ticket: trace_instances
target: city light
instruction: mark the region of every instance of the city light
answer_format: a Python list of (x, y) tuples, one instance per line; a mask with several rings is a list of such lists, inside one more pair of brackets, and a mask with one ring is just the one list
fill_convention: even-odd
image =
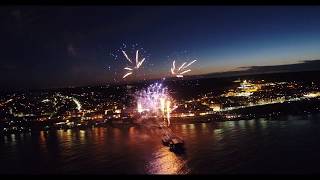
[[(286, 104), (318, 100), (320, 96), (319, 88), (313, 82), (311, 87), (294, 82), (279, 81), (279, 82), (244, 80), (243, 81), (237, 80), (232, 88), (225, 88), (221, 94), (209, 92), (204, 94), (196, 94), (183, 99), (173, 99), (167, 87), (160, 83), (154, 83), (135, 92), (134, 99), (125, 105), (122, 100), (128, 94), (121, 94), (115, 97), (114, 94), (107, 96), (100, 94), (100, 96), (90, 88), (87, 88), (87, 92), (74, 93), (62, 93), (58, 92), (39, 97), (35, 96), (31, 96), (29, 101), (23, 100), (28, 97), (25, 94), (10, 96), (1, 100), (1, 108), (5, 109), (7, 115), (17, 118), (31, 118), (37, 121), (47, 124), (48, 120), (53, 120), (57, 122), (56, 126), (62, 126), (64, 122), (67, 127), (72, 128), (76, 125), (87, 126), (93, 124), (130, 122), (138, 123), (140, 121), (135, 122), (135, 118), (143, 118), (145, 122), (153, 118), (169, 126), (173, 123), (186, 119), (197, 122), (199, 117), (208, 119), (208, 121), (221, 120), (230, 120), (242, 118), (254, 118), (260, 116), (266, 117), (263, 113), (254, 112), (245, 114), (247, 108), (263, 108), (268, 105), (279, 104)], [(265, 114), (269, 116), (281, 115), (280, 111), (276, 111)], [(316, 107), (313, 109), (308, 109), (302, 111), (307, 114), (311, 111), (319, 111), (320, 108)], [(137, 88), (131, 84), (129, 89), (127, 85), (124, 88), (131, 91)], [(10, 121), (8, 125), (16, 128), (15, 123), (20, 121)], [(185, 67), (187, 63), (184, 63), (177, 69)], [(176, 94), (181, 93), (174, 90), (171, 91)], [(6, 132), (10, 131), (10, 127), (6, 127)]]

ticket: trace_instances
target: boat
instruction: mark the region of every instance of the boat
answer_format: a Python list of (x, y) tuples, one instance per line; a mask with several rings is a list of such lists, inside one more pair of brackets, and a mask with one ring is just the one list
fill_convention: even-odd
[(184, 142), (181, 138), (177, 137), (170, 137), (169, 135), (165, 135), (162, 139), (162, 143), (164, 146), (168, 146), (170, 150), (170, 151), (177, 152), (183, 152), (184, 150)]
[(170, 150), (173, 151), (180, 151), (184, 150), (184, 141), (182, 139), (175, 137), (171, 139), (169, 143)]

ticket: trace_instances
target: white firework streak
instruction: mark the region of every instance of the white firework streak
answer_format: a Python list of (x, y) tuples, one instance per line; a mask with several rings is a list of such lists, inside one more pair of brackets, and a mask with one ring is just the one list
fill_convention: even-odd
[(186, 68), (198, 60), (193, 60), (195, 61), (190, 62), (188, 65), (183, 68), (183, 69)]
[(172, 65), (171, 72), (173, 74), (175, 74), (174, 69), (175, 71), (175, 60), (174, 60)]
[(185, 61), (179, 68), (178, 71), (180, 71), (186, 63)]
[(187, 69), (189, 70), (186, 70), (180, 73), (180, 75), (184, 74), (191, 71), (191, 69)]
[(136, 62), (136, 65), (140, 64), (138, 63), (138, 59), (139, 51), (137, 49), (136, 54), (136, 60), (135, 58)]
[(129, 71), (130, 71), (134, 70), (128, 67), (123, 68)]
[[(188, 62), (184, 62), (176, 71), (175, 65), (175, 61), (174, 60), (171, 68), (171, 74), (176, 76), (177, 77), (181, 78), (182, 77), (184, 76), (182, 75), (191, 71), (191, 69), (185, 70), (184, 69), (188, 67), (193, 64), (193, 63), (197, 61), (198, 60), (193, 60), (193, 61), (189, 63), (186, 65), (184, 65)], [(182, 71), (183, 70), (185, 71)]]
[[(133, 65), (128, 67), (123, 68), (128, 71), (123, 77), (123, 79), (129, 76), (130, 75), (132, 75), (134, 70), (137, 69), (139, 69), (141, 67), (145, 60), (145, 58), (143, 58), (140, 62), (139, 59), (139, 50), (136, 50), (135, 63), (134, 67)], [(133, 63), (131, 59), (128, 56), (125, 51), (122, 50), (122, 52), (125, 57), (131, 64)]]
[(136, 69), (137, 67), (137, 69), (140, 68), (141, 64), (142, 65), (145, 60), (145, 58), (143, 58), (137, 65)]
[(129, 58), (125, 51), (122, 50), (122, 52), (128, 61), (132, 63), (131, 59)]
[(130, 73), (126, 73), (123, 77), (123, 79), (132, 74), (132, 72), (128, 72)]

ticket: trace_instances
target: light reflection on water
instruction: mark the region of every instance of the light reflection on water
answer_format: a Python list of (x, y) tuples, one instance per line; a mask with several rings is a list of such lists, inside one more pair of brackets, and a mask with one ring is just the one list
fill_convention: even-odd
[(316, 162), (320, 161), (320, 155), (314, 152), (320, 151), (320, 147), (318, 141), (320, 137), (320, 123), (316, 122), (319, 116), (315, 116), (313, 120), (303, 120), (291, 117), (289, 121), (267, 121), (263, 119), (243, 121), (233, 121), (214, 123), (184, 124), (178, 124), (171, 126), (174, 132), (185, 140), (186, 153), (178, 155), (172, 152), (167, 147), (162, 145), (158, 129), (146, 129), (138, 127), (130, 127), (126, 126), (99, 128), (90, 128), (86, 130), (70, 130), (44, 131), (20, 135), (1, 136), (0, 153), (1, 161), (0, 172), (11, 173), (63, 173), (132, 174), (179, 174), (198, 173), (202, 174), (223, 173), (242, 173), (291, 172), (296, 173), (308, 171), (313, 172), (318, 170), (307, 165), (312, 161)]
[(150, 162), (147, 163), (146, 168), (148, 174), (186, 174), (191, 170), (186, 167), (186, 163), (187, 161), (185, 157), (177, 155), (169, 151), (168, 150), (167, 148), (164, 147), (160, 148), (155, 152), (153, 153), (151, 157)]

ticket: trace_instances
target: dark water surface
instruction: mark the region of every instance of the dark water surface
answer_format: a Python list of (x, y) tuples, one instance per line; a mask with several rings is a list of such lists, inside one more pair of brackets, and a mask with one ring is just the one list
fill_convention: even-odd
[(16, 135), (0, 136), (0, 173), (30, 173), (35, 174), (39, 173), (104, 174), (206, 174), (224, 173), (231, 174), (239, 173), (243, 174), (254, 173), (280, 173), (287, 174), (316, 173), (320, 172), (318, 165), (320, 161), (320, 114), (307, 117), (288, 117), (286, 121), (267, 121), (263, 119), (254, 120), (191, 124), (177, 124), (172, 126), (172, 130), (185, 140), (186, 153), (178, 155), (168, 150), (168, 148), (162, 145), (159, 135), (149, 130), (136, 127), (124, 126), (117, 127), (95, 128), (84, 130), (63, 130)]

